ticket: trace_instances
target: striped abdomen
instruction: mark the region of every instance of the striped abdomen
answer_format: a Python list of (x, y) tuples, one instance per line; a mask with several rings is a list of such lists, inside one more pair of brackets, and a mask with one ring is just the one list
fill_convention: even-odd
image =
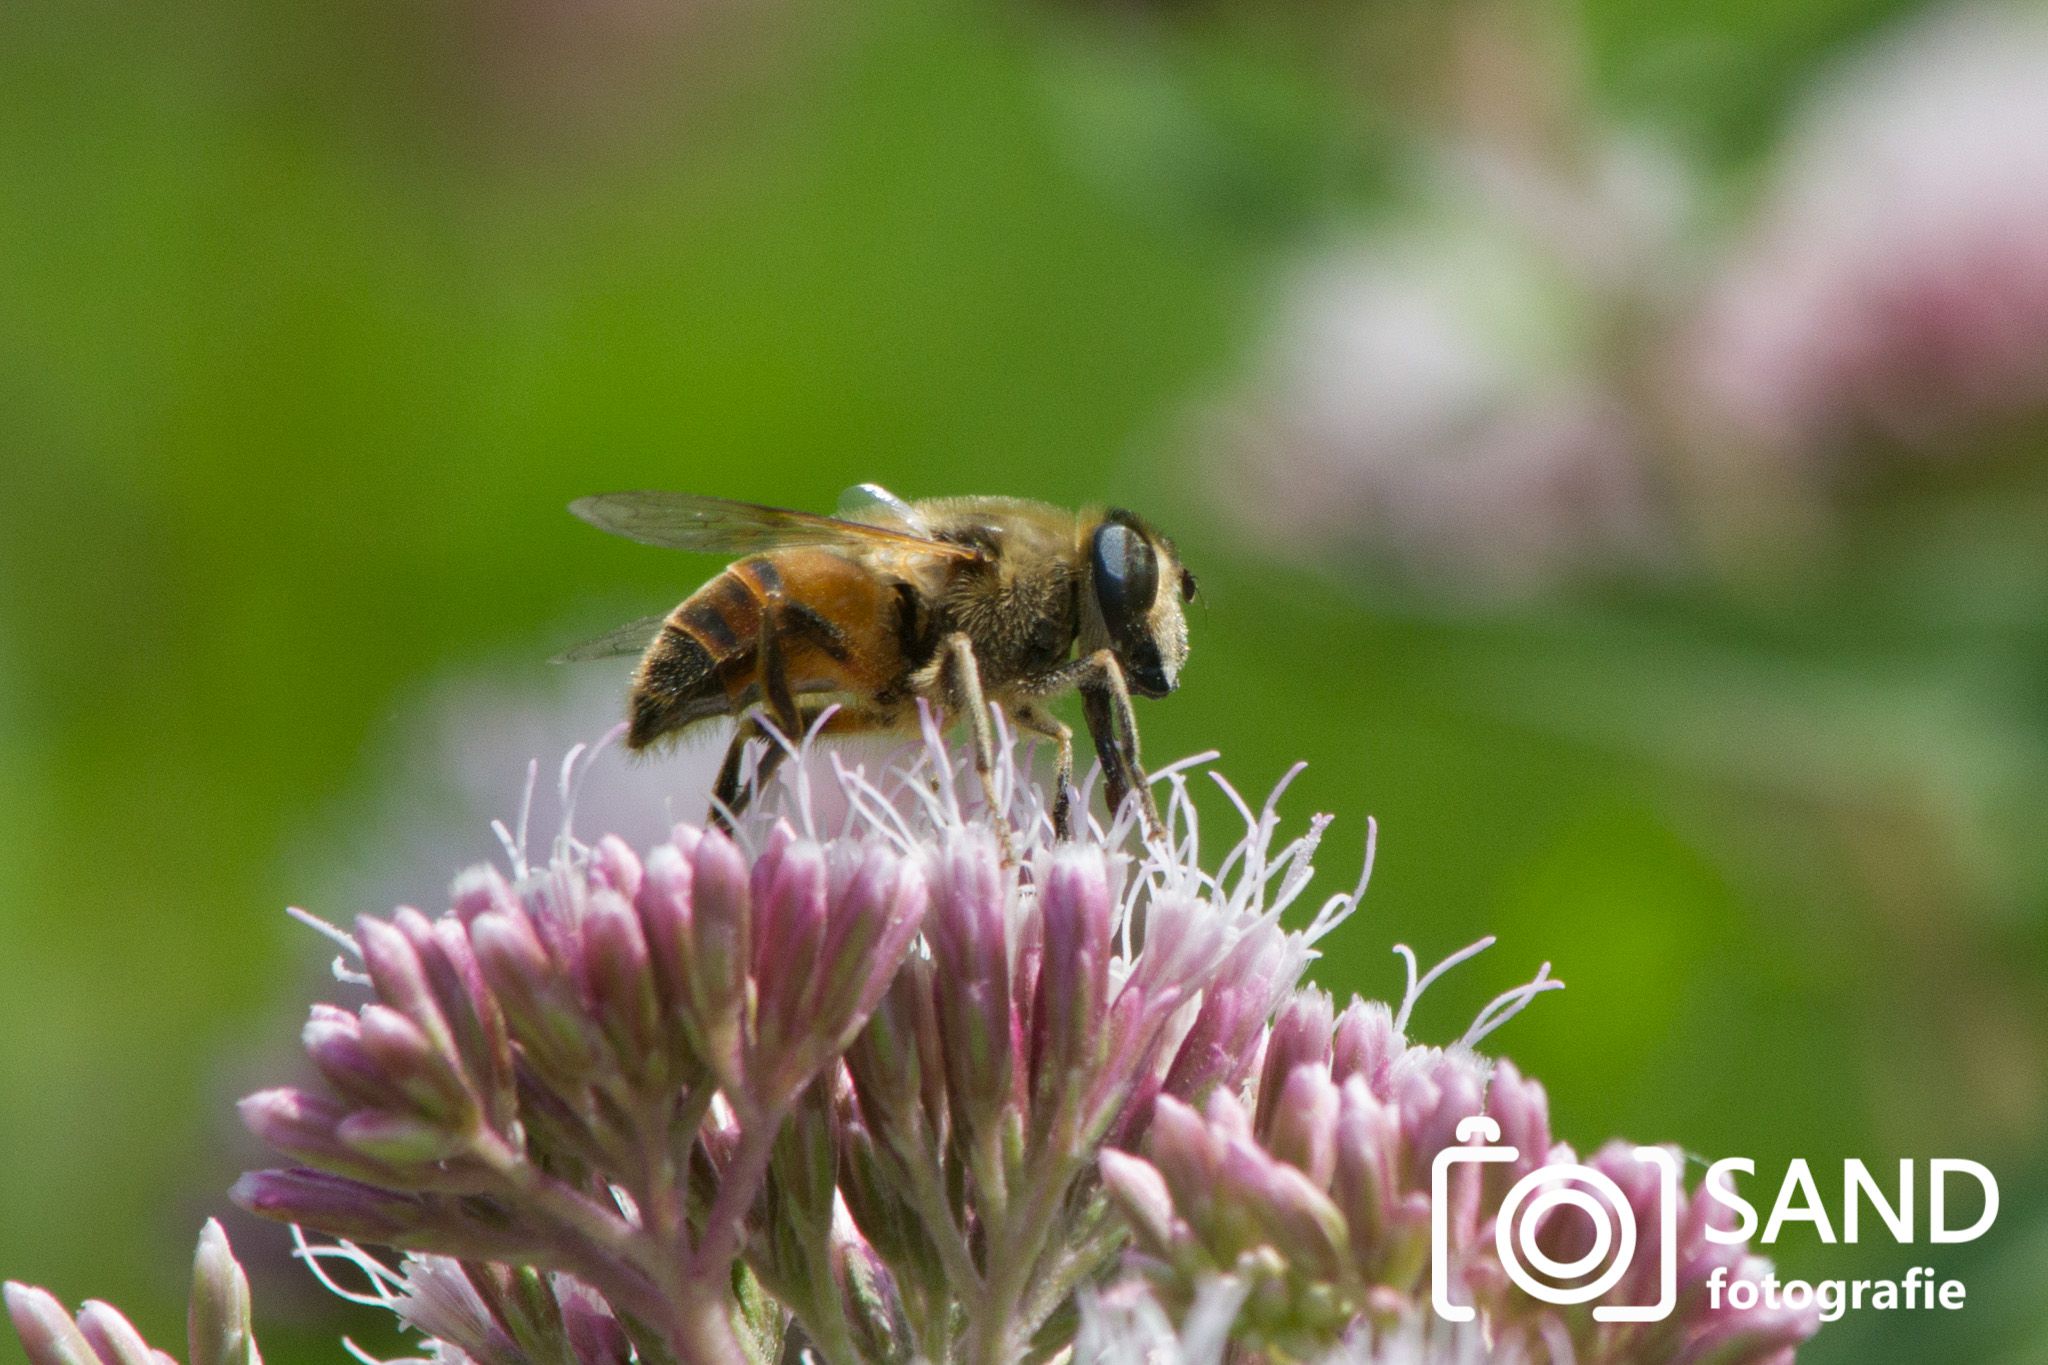
[(738, 561), (700, 588), (673, 611), (643, 658), (632, 689), (628, 748), (639, 749), (714, 716), (737, 714), (763, 696), (758, 662), (763, 629), (774, 630), (791, 693), (843, 693), (868, 697), (889, 687), (905, 673), (896, 588), (850, 557), (827, 549), (789, 549)]

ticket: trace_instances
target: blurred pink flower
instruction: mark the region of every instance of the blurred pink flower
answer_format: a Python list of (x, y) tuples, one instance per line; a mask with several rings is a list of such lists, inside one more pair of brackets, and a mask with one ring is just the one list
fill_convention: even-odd
[(1735, 438), (1810, 457), (1834, 454), (1859, 437), (1876, 436), (1920, 452), (1946, 454), (1992, 425), (2048, 412), (2048, 111), (2048, 13), (2015, 5), (1972, 4), (1920, 19), (1844, 66), (1797, 115), (1777, 160), (1758, 220), (1712, 288), (1685, 368), (1697, 376), (1710, 411)]
[(1669, 160), (1617, 140), (1568, 175), (1528, 160), (1526, 150), (1459, 149), (1436, 156), (1421, 212), (1299, 267), (1281, 295), (1273, 337), (1249, 394), (1227, 412), (1213, 481), (1226, 512), (1265, 547), (1310, 562), (1361, 558), (1454, 592), (1509, 598), (1617, 567), (1653, 571), (1673, 558), (1672, 532), (1652, 467), (1657, 418), (1636, 401), (1626, 363), (1630, 328), (1660, 307), (1686, 182)]

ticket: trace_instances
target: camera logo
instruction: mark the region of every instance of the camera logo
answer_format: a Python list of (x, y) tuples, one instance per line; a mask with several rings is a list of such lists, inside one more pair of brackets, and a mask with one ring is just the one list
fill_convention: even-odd
[[(1533, 1298), (1554, 1305), (1582, 1305), (1611, 1291), (1635, 1262), (1639, 1239), (1634, 1210), (1615, 1181), (1599, 1170), (1574, 1162), (1541, 1167), (1520, 1179), (1505, 1196), (1494, 1224), (1498, 1259), (1514, 1283)], [(1449, 1302), (1448, 1182), (1452, 1165), (1514, 1162), (1521, 1155), (1516, 1147), (1498, 1145), (1503, 1134), (1495, 1119), (1482, 1115), (1461, 1120), (1456, 1131), (1459, 1144), (1437, 1154), (1432, 1169), (1432, 1296), (1436, 1313), (1450, 1322), (1467, 1322), (1475, 1316), (1474, 1307)], [(1600, 1322), (1657, 1322), (1671, 1315), (1676, 1301), (1676, 1238), (1679, 1215), (1679, 1165), (1670, 1152), (1657, 1147), (1637, 1147), (1633, 1157), (1658, 1169), (1660, 1201), (1657, 1302), (1649, 1305), (1598, 1305), (1590, 1312)], [(1561, 1208), (1575, 1210), (1591, 1224), (1592, 1244), (1585, 1253), (1571, 1260), (1558, 1260), (1538, 1244), (1547, 1217)]]

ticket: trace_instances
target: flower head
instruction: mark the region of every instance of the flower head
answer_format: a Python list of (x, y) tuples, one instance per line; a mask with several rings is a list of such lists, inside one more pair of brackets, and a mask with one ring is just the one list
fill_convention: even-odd
[[(1489, 1063), (1462, 1043), (1447, 1050), (1410, 1044), (1386, 1007), (1356, 1002), (1333, 1027), (1325, 1000), (1313, 991), (1299, 993), (1272, 1027), (1252, 1109), (1221, 1088), (1199, 1110), (1162, 1095), (1141, 1155), (1108, 1149), (1100, 1158), (1104, 1184), (1135, 1233), (1126, 1281), (1093, 1301), (1093, 1333), (1105, 1340), (1112, 1321), (1170, 1351), (1175, 1311), (1197, 1328), (1223, 1285), (1238, 1306), (1226, 1334), (1242, 1348), (1274, 1358), (1417, 1362), (1512, 1361), (1538, 1365), (1655, 1365), (1702, 1360), (1781, 1365), (1818, 1324), (1814, 1313), (1715, 1306), (1705, 1288), (1716, 1266), (1748, 1265), (1743, 1273), (1759, 1280), (1769, 1266), (1705, 1238), (1709, 1202), (1702, 1191), (1677, 1207), (1675, 1312), (1661, 1323), (1619, 1325), (1558, 1311), (1517, 1289), (1498, 1252), (1511, 1189), (1541, 1166), (1574, 1161), (1569, 1149), (1552, 1143), (1544, 1092), (1507, 1062)], [(1665, 1212), (1658, 1172), (1624, 1144), (1612, 1143), (1589, 1166), (1618, 1190), (1643, 1244), (1659, 1245)], [(1598, 1253), (1584, 1224), (1553, 1218), (1534, 1229), (1537, 1249), (1561, 1265)], [(1612, 1292), (1620, 1303), (1655, 1303), (1660, 1261), (1650, 1253), (1627, 1264)], [(1467, 1142), (1476, 1122), (1518, 1152), (1512, 1162), (1447, 1164), (1439, 1159)], [(1541, 975), (1480, 1014), (1478, 1034), (1555, 983)], [(1439, 1319), (1430, 1305), (1437, 1289), (1481, 1314), (1469, 1330)], [(1411, 986), (1405, 1014), (1436, 972)], [(1434, 1235), (1447, 1239), (1441, 1261), (1432, 1262)], [(1122, 1358), (1103, 1345), (1099, 1359)]]
[[(1276, 851), (1273, 809), (1254, 816), (1225, 881), (1202, 872), (1186, 777), (1171, 772), (1174, 842), (1135, 856), (1119, 847), (1123, 828), (1057, 843), (1037, 792), (1006, 768), (1008, 840), (997, 839), (991, 813), (963, 808), (955, 762), (936, 738), (883, 788), (838, 764), (830, 786), (843, 828), (820, 834), (813, 768), (804, 764), (730, 836), (685, 825), (643, 853), (610, 836), (585, 844), (566, 829), (542, 864), (515, 840), (508, 869), (477, 868), (457, 879), (446, 912), (363, 916), (342, 940), (360, 963), (342, 974), (366, 993), (354, 1007), (315, 1006), (304, 1039), (323, 1086), (260, 1092), (242, 1104), (248, 1126), (299, 1165), (245, 1176), (236, 1197), (254, 1211), (429, 1258), (398, 1272), (474, 1357), (510, 1328), (446, 1289), (433, 1257), (516, 1266), (573, 1282), (679, 1354), (717, 1360), (744, 1349), (731, 1277), (737, 1261), (822, 1343), (943, 1341), (965, 1329), (996, 1354), (1018, 1349), (1079, 1281), (1106, 1264), (1123, 1237), (1098, 1189), (1093, 1157), (1110, 1130), (1138, 1131), (1167, 1077), (1236, 1081), (1243, 1051), (1356, 895), (1334, 897), (1306, 931), (1282, 930), (1278, 916), (1300, 893), (1319, 830)], [(1232, 1018), (1187, 1040), (1213, 990)], [(963, 1330), (953, 1304), (979, 1305)]]
[[(1329, 897), (1297, 928), (1281, 921), (1306, 890), (1326, 818), (1283, 843), (1273, 799), (1256, 811), (1227, 788), (1245, 832), (1210, 870), (1186, 767), (1168, 770), (1166, 837), (1132, 849), (1128, 822), (1057, 841), (1042, 800), (1005, 747), (995, 811), (965, 804), (959, 763), (935, 736), (876, 782), (836, 761), (830, 770), (837, 829), (821, 829), (808, 753), (730, 835), (686, 825), (644, 850), (563, 830), (543, 862), (509, 839), (508, 867), (463, 873), (438, 915), (407, 908), (357, 919), (336, 973), (352, 1002), (314, 1005), (302, 1038), (320, 1083), (255, 1093), (241, 1105), (248, 1126), (295, 1165), (246, 1175), (234, 1195), (248, 1209), (341, 1239), (299, 1252), (336, 1292), (395, 1312), (437, 1365), (623, 1365), (630, 1360), (769, 1361), (801, 1346), (828, 1360), (1008, 1361), (1063, 1338), (1086, 1360), (1116, 1358), (1119, 1331), (1206, 1360), (1239, 1348), (1398, 1361), (1414, 1342), (1465, 1352), (1472, 1338), (1413, 1325), (1430, 1259), (1431, 1170), (1482, 1113), (1535, 1154), (1552, 1151), (1542, 1091), (1472, 1047), (1554, 982), (1543, 972), (1494, 1002), (1452, 1048), (1417, 1047), (1404, 1036), (1413, 1003), (1443, 969), (1416, 976), (1399, 1007), (1334, 1000), (1299, 983), (1319, 940), (1354, 909), (1365, 885)], [(1498, 1180), (1468, 1166), (1450, 1196), (1460, 1288), (1530, 1363), (1638, 1360), (1584, 1325), (1523, 1312), (1486, 1256)], [(7, 1301), (36, 1365), (162, 1365), (123, 1318), (99, 1304), (71, 1318), (44, 1293), (10, 1285)], [(201, 1244), (193, 1312), (194, 1365), (256, 1365), (246, 1285), (214, 1228)], [(1804, 1324), (1706, 1312), (1695, 1293), (1668, 1343), (1707, 1344), (1732, 1364), (1798, 1339)], [(1688, 1292), (1718, 1267), (1693, 1208), (1684, 1237)], [(359, 1243), (397, 1247), (395, 1265), (371, 1258)]]

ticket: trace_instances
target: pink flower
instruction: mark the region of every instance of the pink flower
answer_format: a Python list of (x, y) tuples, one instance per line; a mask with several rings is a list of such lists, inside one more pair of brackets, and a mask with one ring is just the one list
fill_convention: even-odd
[(1614, 571), (1663, 572), (1686, 558), (1656, 465), (1663, 418), (1640, 402), (1643, 386), (1632, 369), (1646, 325), (1663, 312), (1681, 253), (1674, 245), (1685, 183), (1665, 157), (1589, 129), (1568, 164), (1548, 164), (1529, 146), (1498, 147), (1453, 139), (1418, 156), (1425, 169), (1402, 215), (1299, 266), (1279, 294), (1271, 336), (1247, 390), (1220, 418), (1212, 481), (1221, 507), (1266, 550), (1299, 560), (1364, 562), (1452, 594), (1512, 598)]
[[(340, 972), (369, 993), (356, 1007), (315, 1006), (304, 1039), (323, 1086), (264, 1091), (243, 1102), (247, 1125), (298, 1166), (245, 1176), (235, 1197), (254, 1212), (412, 1253), (395, 1271), (362, 1267), (407, 1321), (480, 1360), (514, 1327), (489, 1285), (450, 1281), (440, 1258), (538, 1271), (584, 1306), (588, 1341), (642, 1331), (679, 1359), (729, 1360), (746, 1351), (733, 1277), (738, 1263), (833, 1355), (859, 1359), (868, 1344), (957, 1342), (977, 1358), (1008, 1358), (1078, 1284), (1102, 1273), (1124, 1236), (1098, 1191), (1094, 1157), (1111, 1130), (1134, 1130), (1175, 1063), (1198, 1003), (1216, 986), (1248, 1015), (1233, 1031), (1254, 1038), (1357, 893), (1332, 897), (1305, 932), (1281, 929), (1277, 916), (1300, 894), (1319, 830), (1276, 849), (1272, 808), (1253, 818), (1224, 884), (1202, 871), (1183, 777), (1168, 771), (1175, 842), (1131, 855), (1102, 833), (1056, 844), (1037, 788), (1004, 774), (1015, 805), (994, 815), (958, 805), (961, 773), (935, 741), (885, 777), (890, 792), (836, 764), (829, 785), (841, 832), (816, 834), (818, 762), (800, 760), (732, 837), (684, 825), (642, 853), (609, 836), (586, 845), (565, 831), (543, 864), (511, 840), (509, 873), (480, 867), (457, 879), (446, 912), (365, 916), (341, 940), (362, 966)], [(1327, 1031), (1326, 1005), (1288, 1024), (1287, 1035)], [(1010, 824), (1006, 861), (991, 820)]]
[[(408, 908), (323, 931), (346, 947), (335, 974), (354, 1002), (314, 1005), (302, 1038), (319, 1083), (248, 1096), (244, 1122), (293, 1165), (245, 1175), (233, 1195), (246, 1208), (341, 1240), (297, 1247), (323, 1284), (398, 1315), (436, 1365), (616, 1365), (656, 1358), (720, 1364), (778, 1358), (795, 1341), (833, 1361), (1009, 1362), (1055, 1336), (1088, 1360), (1116, 1358), (1118, 1331), (1207, 1360), (1237, 1346), (1434, 1364), (1470, 1358), (1471, 1336), (1413, 1320), (1430, 1262), (1432, 1166), (1481, 1112), (1536, 1153), (1550, 1150), (1543, 1092), (1471, 1048), (1554, 982), (1545, 970), (1491, 1004), (1453, 1048), (1416, 1047), (1403, 1036), (1414, 1002), (1451, 961), (1410, 983), (1399, 1009), (1356, 1001), (1344, 1011), (1299, 981), (1318, 940), (1354, 910), (1366, 884), (1328, 897), (1298, 929), (1281, 922), (1306, 889), (1326, 817), (1282, 843), (1273, 799), (1256, 812), (1231, 793), (1246, 830), (1213, 873), (1202, 856), (1186, 772), (1167, 769), (1167, 837), (1132, 850), (1126, 823), (1056, 842), (1043, 799), (1003, 749), (1002, 810), (960, 805), (975, 785), (937, 737), (876, 783), (835, 762), (840, 827), (821, 834), (809, 792), (817, 756), (802, 754), (731, 836), (683, 825), (642, 853), (609, 835), (586, 844), (564, 830), (543, 862), (509, 839), (509, 868), (465, 872), (436, 916)], [(1687, 1317), (1634, 1351), (1511, 1302), (1488, 1250), (1498, 1182), (1468, 1165), (1450, 1195), (1461, 1289), (1529, 1365), (1556, 1365), (1566, 1341), (1589, 1363), (1677, 1361), (1675, 1342), (1745, 1365), (1802, 1338), (1804, 1321), (1704, 1311), (1696, 1287), (1721, 1264), (1693, 1208), (1684, 1229)], [(34, 1365), (168, 1365), (114, 1309), (90, 1303), (74, 1318), (44, 1292), (10, 1284), (7, 1303)], [(213, 1227), (201, 1241), (192, 1320), (194, 1365), (257, 1365), (243, 1277)], [(354, 1266), (360, 1288), (329, 1275), (335, 1262)], [(398, 1249), (389, 1267), (357, 1243)]]
[(2025, 7), (1967, 3), (1916, 21), (1844, 67), (1795, 118), (1756, 224), (1707, 298), (1691, 358), (1707, 400), (1735, 436), (1811, 458), (1838, 454), (1859, 437), (1875, 436), (1927, 454), (1950, 453), (1988, 426), (2048, 414), (2048, 166), (2048, 19)]
[[(1678, 1365), (1709, 1359), (1732, 1365), (1781, 1365), (1818, 1324), (1815, 1312), (1715, 1309), (1705, 1288), (1717, 1264), (1768, 1266), (1705, 1239), (1708, 1200), (1698, 1194), (1677, 1210), (1677, 1311), (1659, 1324), (1610, 1324), (1556, 1309), (1518, 1291), (1496, 1256), (1496, 1222), (1511, 1186), (1549, 1161), (1571, 1162), (1569, 1149), (1552, 1145), (1544, 1091), (1506, 1063), (1490, 1064), (1463, 1045), (1441, 1050), (1407, 1043), (1384, 1007), (1355, 1003), (1333, 1027), (1327, 999), (1305, 991), (1273, 1022), (1251, 1112), (1228, 1089), (1213, 1089), (1199, 1111), (1167, 1095), (1158, 1099), (1142, 1156), (1111, 1149), (1100, 1157), (1102, 1182), (1135, 1233), (1127, 1280), (1095, 1301), (1098, 1360), (1120, 1359), (1109, 1330), (1170, 1335), (1176, 1311), (1195, 1321), (1224, 1285), (1235, 1295), (1226, 1338), (1263, 1358), (1413, 1361), (1418, 1365), (1502, 1359), (1541, 1365)], [(1644, 1246), (1659, 1248), (1664, 1215), (1658, 1173), (1617, 1142), (1590, 1163), (1619, 1188)], [(1452, 1164), (1447, 1210), (1433, 1210), (1433, 1169), (1445, 1149), (1465, 1144), (1459, 1130), (1483, 1115), (1520, 1154), (1513, 1163)], [(1431, 1272), (1432, 1212), (1444, 1214), (1450, 1298), (1478, 1309), (1473, 1336), (1434, 1318)], [(1586, 1225), (1553, 1218), (1538, 1227), (1539, 1246), (1557, 1262), (1570, 1262), (1591, 1249)], [(1619, 1303), (1655, 1302), (1660, 1261), (1655, 1249), (1631, 1262), (1614, 1292)], [(1482, 1033), (1552, 983), (1543, 975), (1483, 1013), (1473, 1033)], [(1412, 985), (1402, 1018), (1430, 978)], [(1136, 1312), (1137, 1299), (1154, 1295), (1150, 1313)]]

